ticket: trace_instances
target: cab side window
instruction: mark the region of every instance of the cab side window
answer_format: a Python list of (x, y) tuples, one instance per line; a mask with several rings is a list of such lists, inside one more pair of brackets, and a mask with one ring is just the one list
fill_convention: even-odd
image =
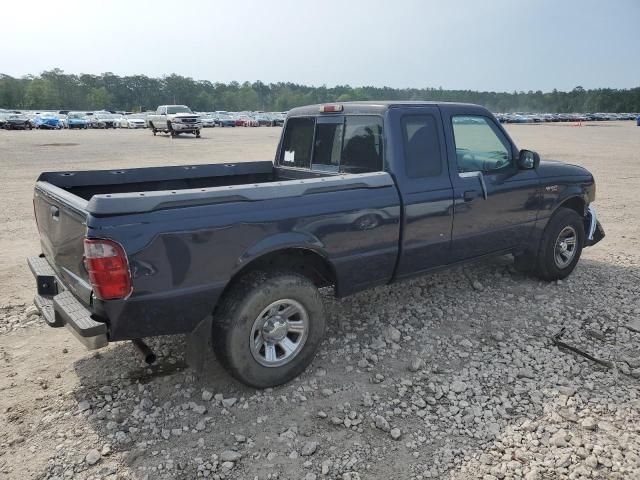
[(466, 115), (452, 117), (452, 124), (456, 149), (457, 164), (459, 173), (480, 171), (485, 172), (497, 172), (509, 167), (512, 163), (510, 147), (508, 141), (491, 121), (485, 117), (479, 116)]
[(409, 178), (421, 178), (439, 176), (442, 172), (442, 159), (439, 139), (435, 118), (431, 115), (410, 115), (403, 117), (401, 122), (404, 141), (405, 159), (405, 163), (406, 173)]
[(340, 166), (340, 172), (347, 173), (364, 173), (381, 171), (383, 167), (382, 120), (380, 117), (372, 116), (354, 116), (345, 117), (345, 125), (343, 145)]

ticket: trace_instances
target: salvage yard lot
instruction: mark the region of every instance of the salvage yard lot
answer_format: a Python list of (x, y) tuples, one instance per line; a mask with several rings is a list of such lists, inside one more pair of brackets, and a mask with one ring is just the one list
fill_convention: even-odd
[[(147, 130), (87, 131), (0, 131), (0, 163), (2, 167), (0, 256), (0, 478), (216, 478), (344, 479), (499, 478), (640, 478), (640, 332), (640, 236), (640, 129), (631, 122), (565, 124), (506, 125), (519, 147), (537, 150), (543, 158), (582, 164), (596, 176), (596, 210), (608, 236), (598, 245), (585, 251), (575, 273), (565, 281), (549, 284), (516, 274), (505, 257), (336, 300), (326, 295), (329, 324), (327, 339), (308, 372), (287, 386), (263, 392), (252, 391), (229, 378), (211, 357), (202, 379), (183, 367), (183, 338), (153, 340), (160, 358), (158, 367), (146, 370), (130, 344), (116, 344), (96, 353), (86, 352), (66, 329), (46, 329), (28, 307), (35, 286), (24, 259), (40, 251), (31, 202), (33, 184), (40, 171), (52, 170), (103, 169), (272, 159), (281, 128), (219, 128), (203, 130), (203, 139), (155, 137)], [(596, 358), (600, 363), (556, 347), (551, 338), (564, 327), (563, 341)]]

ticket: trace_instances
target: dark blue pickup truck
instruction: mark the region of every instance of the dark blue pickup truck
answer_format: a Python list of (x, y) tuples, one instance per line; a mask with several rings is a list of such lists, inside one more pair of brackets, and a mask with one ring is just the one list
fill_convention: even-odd
[(193, 332), (205, 325), (216, 355), (235, 377), (252, 386), (265, 387), (286, 382), (302, 372), (312, 359), (323, 338), (325, 322), (319, 287), (331, 287), (340, 296), (491, 255), (513, 253), (517, 267), (546, 280), (564, 279), (575, 267), (583, 248), (599, 241), (604, 235), (592, 205), (596, 191), (593, 176), (582, 167), (544, 160), (531, 150), (519, 150), (492, 114), (478, 105), (418, 102), (360, 102), (293, 108), (287, 118), (274, 161), (96, 171), (49, 172), (41, 174), (35, 187), (34, 207), (43, 253), (27, 261), (38, 283), (35, 303), (52, 327), (67, 326), (88, 348), (98, 348), (114, 341), (131, 340), (144, 347), (143, 337)]

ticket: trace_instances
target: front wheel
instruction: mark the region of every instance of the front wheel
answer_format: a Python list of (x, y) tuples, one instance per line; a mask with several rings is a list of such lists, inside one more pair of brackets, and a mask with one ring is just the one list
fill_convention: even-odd
[(582, 217), (576, 211), (566, 208), (560, 208), (553, 216), (549, 222), (542, 236), (534, 270), (535, 275), (544, 280), (550, 281), (564, 279), (573, 271), (579, 260), (584, 245), (585, 233)]
[(325, 330), (325, 312), (320, 295), (314, 284), (304, 276), (288, 272), (252, 272), (239, 280), (225, 296), (214, 315), (212, 330), (213, 347), (218, 359), (233, 376), (245, 384), (258, 388), (272, 387), (288, 382), (303, 372), (313, 359), (323, 339)]

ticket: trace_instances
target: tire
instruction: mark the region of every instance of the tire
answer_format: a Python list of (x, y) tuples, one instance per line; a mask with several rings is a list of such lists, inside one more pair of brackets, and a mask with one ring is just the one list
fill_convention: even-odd
[(201, 135), (200, 130), (197, 130), (195, 133), (196, 138), (201, 138)]
[[(229, 373), (241, 382), (256, 388), (268, 388), (288, 382), (303, 372), (313, 359), (323, 339), (325, 331), (325, 313), (320, 294), (314, 284), (304, 276), (289, 272), (251, 272), (239, 280), (223, 298), (214, 315), (212, 326), (212, 344), (216, 356)], [(279, 310), (296, 312), (286, 320), (271, 313)], [(271, 334), (277, 337), (284, 335), (281, 340), (273, 339), (269, 342), (266, 331), (267, 327), (271, 327)], [(296, 324), (301, 333), (290, 331), (290, 322)], [(279, 345), (288, 344), (289, 353)], [(270, 359), (267, 351), (268, 345), (272, 354)], [(262, 346), (252, 349), (252, 344)]]
[[(566, 208), (560, 208), (551, 218), (542, 236), (533, 274), (544, 280), (552, 281), (566, 278), (572, 272), (579, 261), (584, 244), (585, 236), (584, 226), (582, 217), (574, 210)], [(573, 240), (573, 248), (571, 248), (571, 240)], [(567, 248), (563, 254), (563, 246)]]

